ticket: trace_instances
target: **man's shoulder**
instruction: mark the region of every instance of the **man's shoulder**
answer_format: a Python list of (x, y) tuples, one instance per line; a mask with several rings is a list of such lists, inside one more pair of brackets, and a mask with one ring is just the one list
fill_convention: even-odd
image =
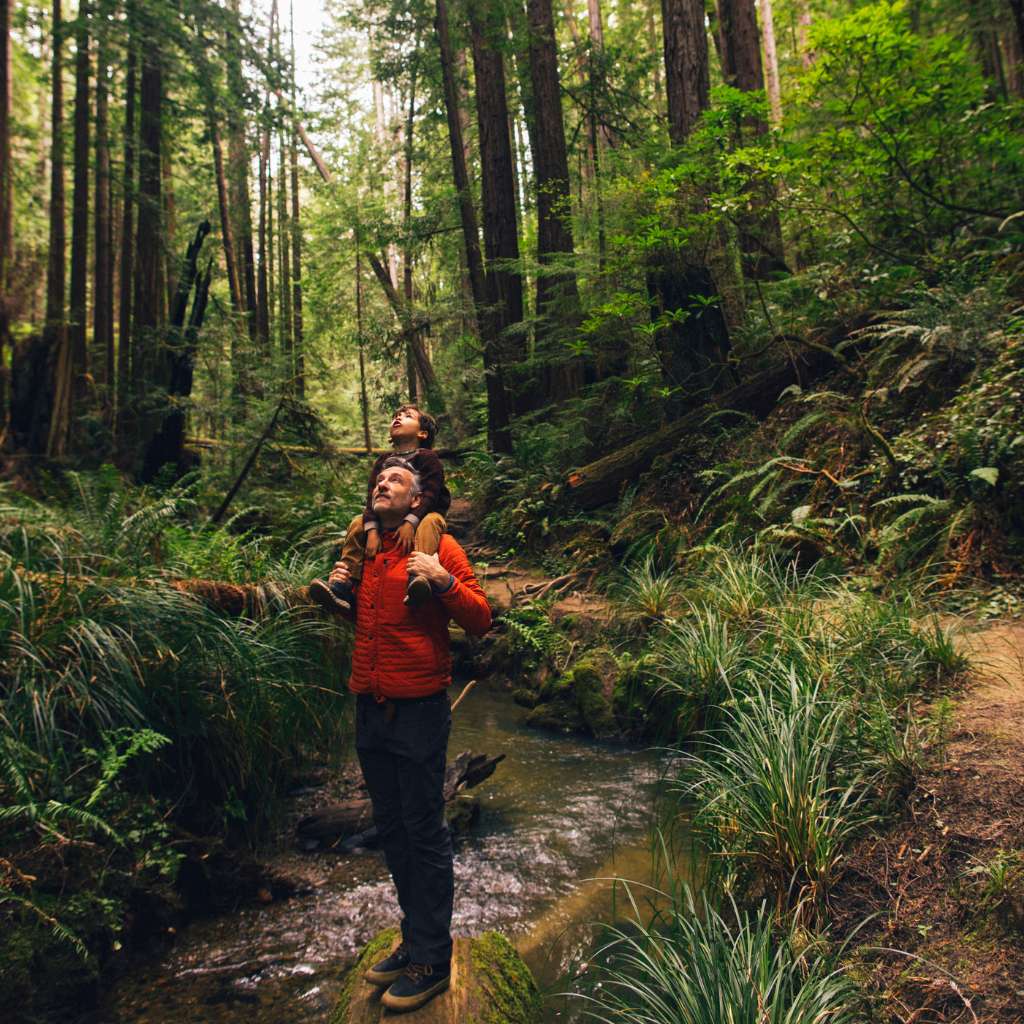
[(463, 558), (468, 563), (468, 557), (459, 542), (446, 532), (441, 535), (438, 551), (439, 559), (443, 560), (450, 557)]

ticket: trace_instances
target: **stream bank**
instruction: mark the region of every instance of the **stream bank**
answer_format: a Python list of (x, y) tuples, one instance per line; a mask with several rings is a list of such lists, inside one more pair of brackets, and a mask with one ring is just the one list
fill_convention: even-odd
[[(508, 754), (493, 776), (476, 790), (482, 809), (474, 831), (456, 845), (456, 898), (453, 931), (473, 935), (493, 928), (511, 937), (544, 990), (556, 989), (570, 964), (583, 957), (590, 943), (589, 923), (612, 918), (622, 896), (605, 883), (585, 880), (618, 876), (648, 882), (652, 868), (650, 833), (661, 766), (655, 753), (524, 728), (525, 713), (500, 689), (481, 683), (456, 713), (449, 751), (453, 754), (465, 749)], [(237, 913), (191, 925), (166, 956), (121, 980), (95, 1020), (104, 1024), (157, 1024), (185, 1019), (217, 1024), (275, 1024), (284, 1019), (301, 1024), (325, 1021), (338, 997), (345, 973), (366, 941), (396, 920), (398, 910), (382, 859), (376, 852), (344, 857), (332, 853), (300, 854), (288, 830), (278, 845), (261, 853), (270, 870), (298, 882), (293, 898), (250, 906)], [(297, 800), (292, 822), (322, 798), (315, 790)]]

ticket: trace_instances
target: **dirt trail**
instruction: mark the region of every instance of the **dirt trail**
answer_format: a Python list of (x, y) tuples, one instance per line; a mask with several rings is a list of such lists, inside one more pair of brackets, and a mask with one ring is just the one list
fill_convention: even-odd
[(454, 498), (448, 514), (448, 531), (463, 545), (474, 565), (479, 580), (494, 611), (500, 613), (550, 594), (557, 597), (552, 607), (556, 616), (585, 613), (594, 618), (606, 619), (610, 612), (610, 606), (602, 596), (586, 590), (590, 578), (586, 572), (572, 572), (556, 577), (547, 576), (540, 570), (522, 565), (515, 559), (504, 558), (499, 551), (479, 539), (476, 527), (478, 516), (466, 498)]
[(970, 658), (975, 675), (975, 683), (959, 710), (959, 721), (963, 728), (1024, 745), (1022, 730), (1024, 723), (1024, 620), (990, 622), (974, 632), (964, 632), (961, 640), (962, 648)]
[(958, 643), (971, 660), (971, 680), (955, 705), (954, 718), (934, 765), (919, 772), (901, 818), (879, 832), (866, 835), (851, 852), (834, 904), (835, 918), (841, 931), (849, 931), (870, 918), (857, 940), (865, 951), (860, 965), (891, 1020), (954, 1024), (1021, 1024), (1024, 1020), (1024, 870), (1015, 867), (1024, 850), (1024, 621), (1001, 620), (972, 628), (961, 625)]

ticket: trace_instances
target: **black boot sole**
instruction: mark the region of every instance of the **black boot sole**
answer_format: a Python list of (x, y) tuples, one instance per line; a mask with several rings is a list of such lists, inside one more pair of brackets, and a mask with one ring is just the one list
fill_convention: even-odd
[(352, 608), (351, 604), (336, 597), (328, 585), (321, 580), (315, 580), (308, 586), (310, 599), (328, 611), (334, 613), (346, 613), (351, 612)]

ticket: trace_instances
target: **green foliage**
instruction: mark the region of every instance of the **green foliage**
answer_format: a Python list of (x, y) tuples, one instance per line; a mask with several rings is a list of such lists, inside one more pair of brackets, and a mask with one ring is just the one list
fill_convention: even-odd
[(801, 83), (801, 94), (789, 122), (791, 140), (783, 173), (791, 193), (790, 201), (807, 214), (821, 216), (838, 229), (844, 245), (862, 242), (884, 253), (900, 252), (910, 262), (934, 239), (950, 240), (963, 225), (981, 216), (1000, 220), (1017, 210), (1018, 199), (1014, 184), (1024, 170), (1020, 104), (987, 102), (985, 82), (962, 37), (941, 33), (928, 36), (913, 31), (905, 3), (884, 1), (861, 6), (842, 17), (816, 20), (813, 38), (816, 60)]
[(655, 894), (670, 906), (650, 923), (631, 889), (632, 920), (628, 928), (609, 928), (610, 939), (598, 953), (592, 975), (593, 995), (583, 995), (586, 1017), (611, 1024), (720, 1024), (724, 1021), (800, 1024), (851, 1024), (859, 1018), (857, 987), (830, 957), (823, 943), (812, 941), (794, 921), (780, 928), (767, 905), (748, 912), (728, 902), (723, 910), (685, 886), (680, 892)]

